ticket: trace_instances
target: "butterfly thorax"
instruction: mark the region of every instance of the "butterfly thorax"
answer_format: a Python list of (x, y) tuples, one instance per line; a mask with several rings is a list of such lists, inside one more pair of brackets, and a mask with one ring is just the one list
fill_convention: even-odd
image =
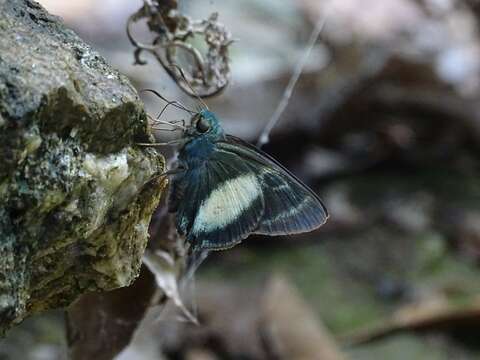
[(197, 165), (209, 160), (210, 157), (215, 150), (217, 142), (225, 139), (224, 131), (214, 113), (207, 110), (203, 110), (193, 117), (191, 125), (185, 133), (186, 143), (180, 150), (179, 159), (187, 163), (189, 167)]
[(215, 150), (215, 144), (210, 139), (203, 137), (199, 137), (193, 139), (187, 143), (185, 145), (180, 151), (179, 156), (179, 160), (184, 161), (191, 167), (203, 162), (208, 161), (211, 155)]

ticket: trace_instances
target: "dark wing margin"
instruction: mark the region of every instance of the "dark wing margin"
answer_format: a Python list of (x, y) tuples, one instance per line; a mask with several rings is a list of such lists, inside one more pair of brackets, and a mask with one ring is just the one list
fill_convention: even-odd
[(211, 159), (196, 169), (189, 169), (182, 177), (174, 178), (172, 186), (173, 189), (183, 190), (183, 201), (177, 201), (177, 229), (186, 236), (187, 241), (196, 249), (218, 250), (231, 247), (240, 242), (253, 232), (258, 226), (263, 214), (264, 204), (261, 184), (256, 176), (246, 164), (235, 154), (217, 151)]
[(236, 155), (244, 161), (258, 177), (261, 184), (265, 207), (263, 215), (254, 233), (268, 235), (285, 235), (306, 232), (316, 229), (325, 223), (329, 216), (327, 210), (317, 195), (284, 167), (267, 154), (250, 144), (227, 134), (227, 141), (216, 143), (219, 149)]
[[(171, 212), (176, 212), (176, 227), (178, 232), (182, 235), (186, 235), (193, 222), (196, 212), (196, 207), (201, 201), (199, 188), (209, 180), (205, 179), (199, 184), (196, 183), (198, 180), (194, 179), (195, 174), (188, 172), (178, 174), (173, 177), (170, 185), (168, 201), (168, 210)], [(196, 182), (195, 187), (192, 183)]]

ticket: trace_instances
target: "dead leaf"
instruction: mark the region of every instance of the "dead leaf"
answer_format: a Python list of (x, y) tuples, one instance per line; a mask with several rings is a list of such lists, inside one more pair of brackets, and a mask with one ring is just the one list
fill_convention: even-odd
[(147, 250), (143, 257), (143, 262), (154, 275), (156, 284), (163, 292), (174, 304), (181, 311), (183, 316), (189, 321), (198, 325), (198, 321), (194, 315), (187, 309), (182, 300), (179, 291), (178, 282), (180, 271), (180, 267), (169, 253), (161, 250), (153, 252)]

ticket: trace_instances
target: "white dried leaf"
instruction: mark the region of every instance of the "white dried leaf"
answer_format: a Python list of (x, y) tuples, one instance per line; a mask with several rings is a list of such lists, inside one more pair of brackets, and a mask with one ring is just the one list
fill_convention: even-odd
[(143, 257), (143, 262), (154, 275), (155, 279), (157, 285), (182, 313), (187, 320), (195, 324), (199, 324), (196, 318), (185, 306), (180, 296), (178, 284), (179, 271), (172, 256), (167, 252), (159, 250), (152, 252), (147, 250)]

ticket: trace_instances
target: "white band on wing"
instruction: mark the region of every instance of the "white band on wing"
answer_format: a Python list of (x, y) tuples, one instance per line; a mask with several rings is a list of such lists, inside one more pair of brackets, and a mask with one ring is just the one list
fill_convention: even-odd
[(193, 234), (212, 232), (214, 230), (223, 228), (237, 220), (245, 210), (247, 210), (251, 205), (261, 194), (261, 186), (257, 178), (254, 174), (247, 174), (234, 178), (230, 179), (218, 185), (202, 203), (197, 213), (192, 229)]

